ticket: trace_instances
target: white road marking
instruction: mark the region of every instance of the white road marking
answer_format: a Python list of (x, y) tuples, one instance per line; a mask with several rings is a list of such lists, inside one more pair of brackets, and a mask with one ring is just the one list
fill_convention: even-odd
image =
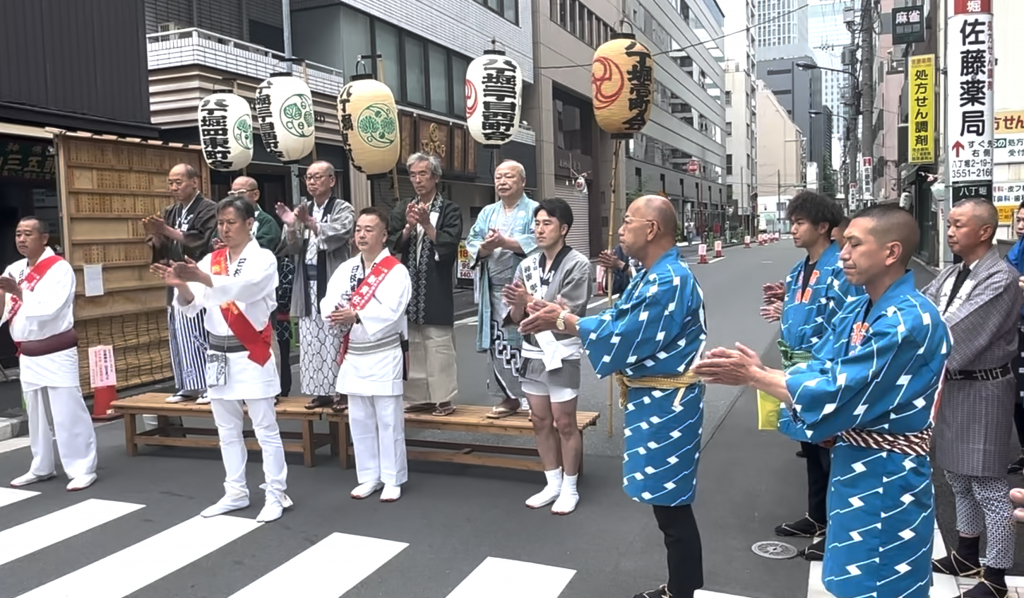
[(227, 516), (219, 516), (205, 519), (197, 516), (136, 544), (24, 594), (19, 598), (64, 598), (88, 594), (89, 598), (123, 598), (168, 575), (196, 561), (261, 526), (256, 520)]
[(0, 532), (0, 565), (6, 564), (140, 509), (145, 505), (96, 499), (90, 499)]
[(6, 506), (39, 495), (39, 492), (30, 491), (10, 488), (0, 488), (0, 507)]
[(446, 598), (477, 598), (482, 595), (491, 598), (558, 598), (576, 572), (573, 570), (492, 557), (488, 557), (464, 580)]
[[(301, 594), (303, 598), (337, 598), (344, 594), (406, 548), (409, 544), (380, 539), (339, 533), (334, 533), (235, 594), (230, 598), (265, 598), (269, 596), (286, 596), (294, 593), (297, 579), (303, 579)], [(331, 571), (329, 575), (307, 575), (311, 571), (321, 568), (323, 563), (333, 561), (344, 565)]]
[(12, 438), (4, 441), (0, 441), (0, 453), (11, 451), (29, 446), (30, 442), (28, 436)]

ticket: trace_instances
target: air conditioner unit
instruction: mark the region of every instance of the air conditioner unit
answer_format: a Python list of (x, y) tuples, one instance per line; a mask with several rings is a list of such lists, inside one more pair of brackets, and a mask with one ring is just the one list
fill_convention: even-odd
[(158, 33), (164, 33), (179, 30), (183, 28), (182, 26), (176, 23), (172, 22), (166, 22), (158, 25)]

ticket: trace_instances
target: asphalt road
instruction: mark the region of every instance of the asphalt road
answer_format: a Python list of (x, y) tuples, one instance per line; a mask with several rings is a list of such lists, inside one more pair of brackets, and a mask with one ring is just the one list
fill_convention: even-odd
[[(526, 509), (522, 502), (542, 485), (538, 474), (442, 464), (410, 463), (410, 479), (398, 504), (350, 500), (347, 493), (356, 485), (354, 470), (342, 470), (323, 448), (314, 469), (289, 456), (289, 494), (297, 504), (278, 522), (259, 526), (253, 521), (262, 503), (259, 455), (252, 452), (249, 477), (253, 506), (230, 516), (197, 521), (196, 514), (220, 497), (223, 474), (218, 452), (203, 450), (146, 448), (137, 459), (125, 456), (121, 422), (100, 426), (100, 481), (84, 493), (68, 494), (58, 480), (35, 485), (29, 492), (0, 489), (0, 598), (72, 596), (86, 598), (213, 598), (300, 596), (304, 598), (358, 598), (406, 596), (417, 598), (623, 598), (665, 581), (664, 548), (649, 508), (628, 500), (621, 492), (621, 413), (615, 408), (612, 438), (607, 435), (608, 386), (586, 367), (579, 409), (601, 412), (600, 424), (585, 435), (586, 469), (579, 483), (582, 499), (576, 513), (566, 518)], [(754, 542), (771, 539), (774, 525), (803, 513), (805, 503), (804, 462), (794, 456), (795, 445), (777, 434), (756, 431), (756, 408), (752, 392), (714, 386), (708, 388), (696, 514), (702, 531), (706, 588), (731, 595), (759, 598), (817, 597), (814, 569), (801, 559), (774, 562), (750, 551)], [(757, 318), (761, 284), (780, 280), (801, 254), (785, 241), (764, 248), (727, 248), (724, 259), (693, 268), (705, 292), (711, 346), (741, 341), (763, 354), (767, 364), (777, 364), (777, 328)], [(486, 358), (473, 352), (474, 322), (458, 325), (460, 404), (488, 404)], [(23, 440), (0, 444), (0, 481), (23, 474), (30, 459)], [(952, 514), (940, 486), (939, 517), (948, 531)], [(409, 437), (441, 434), (409, 430)]]

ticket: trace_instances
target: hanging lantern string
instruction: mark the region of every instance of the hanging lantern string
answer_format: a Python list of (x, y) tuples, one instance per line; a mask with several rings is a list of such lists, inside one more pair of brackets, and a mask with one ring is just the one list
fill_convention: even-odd
[[(714, 41), (719, 41), (725, 38), (742, 33), (745, 33), (754, 28), (780, 19), (791, 14), (807, 8), (808, 4), (803, 5), (757, 23), (748, 27), (720, 35), (720, 36), (686, 46), (658, 52), (650, 54), (652, 57), (664, 55), (687, 50), (698, 47), (703, 47), (706, 43)], [(575, 68), (584, 68), (589, 69), (593, 67), (592, 63), (587, 63), (583, 64), (572, 64), (535, 67), (535, 70), (553, 70)], [(625, 21), (629, 20), (624, 18)]]
[(507, 52), (507, 47), (504, 43), (499, 41), (495, 38), (492, 38), (491, 42), (492, 50), (499, 50), (498, 46), (501, 46), (500, 50)]
[[(612, 163), (610, 188), (611, 188), (609, 207), (608, 232), (608, 250), (610, 254), (613, 250), (614, 220), (616, 205), (616, 183), (619, 166), (619, 157), (621, 152), (622, 140), (616, 139), (614, 145), (614, 151)], [(614, 386), (613, 382), (614, 376), (608, 376), (609, 385), (608, 396), (608, 438), (613, 437), (614, 395)], [(606, 289), (609, 309), (613, 304), (613, 271), (608, 268)]]

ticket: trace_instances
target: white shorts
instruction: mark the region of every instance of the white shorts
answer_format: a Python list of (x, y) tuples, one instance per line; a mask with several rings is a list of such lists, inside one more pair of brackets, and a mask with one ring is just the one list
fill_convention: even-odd
[(575, 389), (547, 384), (543, 382), (521, 378), (521, 387), (524, 393), (532, 395), (547, 396), (550, 398), (550, 402), (555, 403), (565, 402), (577, 397), (579, 389)]

